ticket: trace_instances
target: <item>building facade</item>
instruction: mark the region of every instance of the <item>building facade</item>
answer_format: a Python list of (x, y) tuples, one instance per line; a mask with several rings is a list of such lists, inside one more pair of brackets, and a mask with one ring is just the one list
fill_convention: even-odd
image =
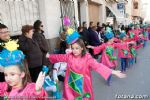
[(60, 40), (59, 37), (60, 30), (63, 26), (63, 20), (64, 16), (68, 16), (70, 18), (71, 22), (71, 28), (75, 28), (80, 25), (86, 20), (87, 24), (91, 21), (93, 21), (96, 26), (97, 21), (98, 22), (102, 23), (106, 23), (108, 18), (112, 18), (112, 19), (114, 26), (116, 26), (121, 23), (124, 23), (124, 13), (125, 15), (124, 5), (118, 9), (117, 7), (120, 2), (120, 4), (122, 3), (118, 0), (1, 0), (0, 3), (0, 22), (6, 24), (9, 28), (12, 36), (21, 34), (21, 30), (20, 32), (22, 26), (28, 24), (33, 25), (34, 21), (38, 19), (40, 19), (43, 23), (45, 32), (44, 34), (47, 40), (48, 40), (50, 51), (52, 51), (59, 43), (58, 41)]

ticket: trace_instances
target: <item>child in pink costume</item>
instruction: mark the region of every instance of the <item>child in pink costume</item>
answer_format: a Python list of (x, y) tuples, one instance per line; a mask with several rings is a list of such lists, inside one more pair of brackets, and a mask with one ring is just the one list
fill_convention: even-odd
[[(1, 67), (2, 65), (5, 76), (5, 81), (7, 82), (0, 82), (0, 96), (1, 96), (8, 100), (42, 100), (47, 100), (47, 94), (43, 88), (42, 87), (44, 81), (45, 73), (40, 73), (38, 78), (36, 82), (37, 83), (31, 83), (30, 80), (29, 71), (27, 69), (27, 65), (25, 61), (24, 60), (24, 56), (22, 52), (23, 51), (17, 50), (11, 50), (8, 48), (4, 48), (0, 55), (0, 65)], [(13, 42), (12, 42), (10, 44), (12, 43), (13, 48), (14, 47)]]
[[(123, 55), (121, 49), (127, 49), (127, 43), (114, 43), (114, 40), (120, 42), (118, 39), (114, 38), (114, 36), (112, 32), (109, 32), (105, 33), (105, 37), (109, 40), (108, 41), (107, 43), (103, 43), (102, 45), (95, 47), (91, 46), (87, 46), (88, 48), (92, 48), (95, 55), (96, 54), (97, 54), (101, 52), (101, 51), (103, 52), (100, 60), (101, 63), (112, 69), (115, 69), (118, 63), (117, 64), (117, 59), (116, 55), (114, 51), (114, 49), (118, 48), (119, 50), (119, 56), (122, 56)], [(110, 85), (110, 80), (111, 82), (112, 77), (110, 76), (107, 81), (108, 85)]]
[(101, 74), (103, 78), (107, 80), (110, 75), (113, 74), (122, 78), (122, 77), (126, 76), (118, 71), (115, 71), (110, 69), (104, 65), (100, 63), (99, 63), (93, 58), (92, 58), (90, 54), (86, 52), (86, 49), (84, 43), (81, 39), (78, 39), (71, 44), (72, 52), (73, 53), (65, 54), (47, 54), (47, 56), (49, 59), (51, 63), (61, 62), (65, 62), (67, 63), (67, 67), (66, 72), (64, 86), (63, 100), (69, 100), (80, 99), (84, 98), (84, 100), (94, 100), (94, 96), (92, 87), (91, 76), (91, 71), (92, 69), (96, 71), (100, 74)]

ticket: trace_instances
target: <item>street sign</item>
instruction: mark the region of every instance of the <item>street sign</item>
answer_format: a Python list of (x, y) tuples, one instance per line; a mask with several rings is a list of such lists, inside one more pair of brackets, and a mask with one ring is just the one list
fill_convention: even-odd
[(117, 9), (122, 10), (120, 9), (125, 9), (125, 4), (123, 3), (118, 3), (117, 5)]

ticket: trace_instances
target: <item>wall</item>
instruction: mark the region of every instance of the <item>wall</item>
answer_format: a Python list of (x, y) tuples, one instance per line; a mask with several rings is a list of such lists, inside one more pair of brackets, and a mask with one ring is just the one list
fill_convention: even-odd
[(99, 5), (99, 9), (98, 12), (99, 10), (98, 14), (99, 14), (97, 19), (99, 19), (99, 21), (101, 24), (106, 22), (106, 10), (105, 5), (106, 7), (105, 0), (81, 0), (80, 3), (80, 10), (81, 20), (81, 24), (84, 20), (85, 21), (87, 22), (87, 26), (90, 20), (89, 15), (89, 1), (91, 4), (91, 2), (97, 5)]
[[(81, 22), (82, 25), (82, 22), (87, 21), (85, 22), (89, 23), (89, 15), (88, 8), (88, 4), (87, 0), (83, 0), (85, 1), (81, 1), (80, 4), (80, 8)], [(87, 23), (87, 25), (88, 25), (88, 24)]]
[[(62, 23), (61, 21), (61, 17), (60, 4), (59, 0), (39, 0), (40, 12), (40, 19), (42, 20), (45, 27), (44, 26), (45, 33), (46, 34), (44, 34), (46, 38), (48, 41), (50, 51), (52, 52), (54, 49), (59, 47), (60, 40), (59, 37), (59, 31)], [(75, 18), (78, 23), (78, 13), (77, 4), (77, 0), (74, 0), (75, 6)]]
[(45, 30), (45, 35), (47, 39), (51, 39), (57, 37), (58, 35), (61, 23), (60, 15), (61, 17), (60, 9), (59, 0), (39, 0), (40, 13), (40, 17), (43, 22)]

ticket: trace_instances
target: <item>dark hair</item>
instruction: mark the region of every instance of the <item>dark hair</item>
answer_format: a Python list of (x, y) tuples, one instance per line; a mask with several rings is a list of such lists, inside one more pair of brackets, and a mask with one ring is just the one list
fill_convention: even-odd
[(78, 31), (79, 33), (81, 29), (82, 29), (84, 28), (80, 26), (79, 28), (78, 26)]
[(5, 25), (0, 23), (0, 29), (9, 28)]
[(22, 34), (26, 35), (26, 33), (27, 33), (34, 28), (33, 27), (32, 25), (25, 25), (21, 27), (23, 28), (21, 29), (22, 33)]
[(33, 28), (34, 26), (34, 31), (36, 32), (40, 31), (40, 27), (42, 23), (42, 21), (38, 20), (37, 19), (34, 23)]
[(82, 24), (83, 28), (86, 23), (85, 20)]
[(102, 23), (102, 27), (106, 27), (106, 24), (104, 23)]
[[(81, 56), (82, 58), (86, 53), (86, 48), (84, 43), (82, 39), (79, 38), (76, 42), (74, 42), (76, 43), (82, 48), (83, 48)], [(71, 43), (71, 48), (72, 46), (74, 43), (72, 44)]]
[(97, 26), (101, 25), (100, 24), (100, 22), (97, 22)]
[[(24, 91), (23, 90), (26, 86), (28, 82), (31, 82), (31, 79), (30, 74), (28, 68), (27, 61), (25, 60), (23, 60), (22, 63), (17, 65), (20, 71), (25, 73), (25, 75), (22, 82), (23, 86), (18, 92)], [(7, 92), (10, 92), (12, 89), (12, 87), (8, 85), (7, 90)]]
[(89, 25), (91, 26), (93, 23), (93, 21), (91, 21)]

